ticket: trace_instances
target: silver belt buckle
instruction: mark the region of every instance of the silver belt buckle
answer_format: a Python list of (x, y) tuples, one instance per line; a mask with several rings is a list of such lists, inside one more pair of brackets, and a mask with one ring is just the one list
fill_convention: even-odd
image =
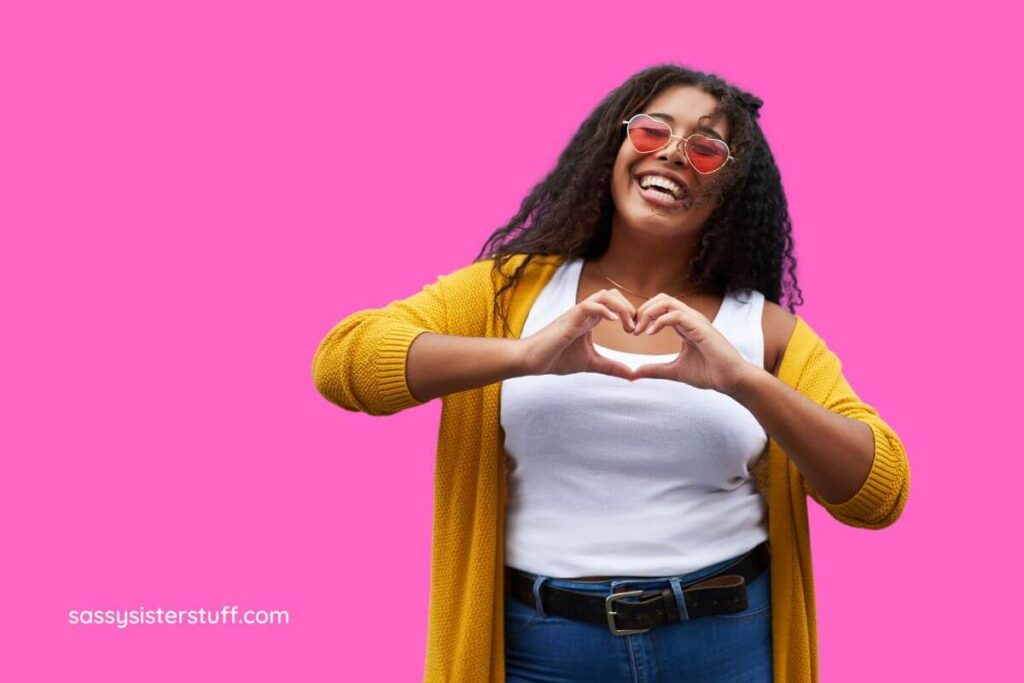
[(618, 613), (612, 610), (613, 601), (630, 596), (638, 596), (643, 594), (644, 590), (635, 590), (617, 593), (613, 593), (607, 596), (605, 600), (605, 608), (609, 627), (612, 634), (617, 635), (626, 635), (644, 633), (651, 629), (621, 629), (617, 628), (614, 617)]

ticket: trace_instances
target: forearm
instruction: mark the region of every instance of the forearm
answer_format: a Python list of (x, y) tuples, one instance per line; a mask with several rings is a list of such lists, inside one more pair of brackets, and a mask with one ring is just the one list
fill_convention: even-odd
[(409, 348), (406, 364), (406, 380), (410, 393), (422, 403), (449, 394), (485, 386), (502, 380), (527, 374), (525, 370), (522, 355), (522, 340), (506, 338), (452, 336), (432, 333), (423, 333), (416, 337)]
[(874, 459), (874, 437), (871, 428), (865, 423), (843, 416), (816, 403), (760, 367), (751, 366), (751, 371), (745, 380), (729, 391), (729, 395), (748, 409), (794, 463), (808, 482), (828, 503), (841, 503), (853, 496), (867, 479)]

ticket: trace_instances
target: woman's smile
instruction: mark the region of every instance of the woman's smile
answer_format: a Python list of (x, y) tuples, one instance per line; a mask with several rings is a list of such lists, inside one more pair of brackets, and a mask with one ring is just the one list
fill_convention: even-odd
[(641, 199), (650, 204), (657, 207), (671, 210), (688, 208), (689, 200), (689, 194), (685, 193), (681, 199), (677, 199), (670, 193), (652, 186), (645, 190), (641, 185), (639, 177), (635, 177), (632, 184), (637, 193)]

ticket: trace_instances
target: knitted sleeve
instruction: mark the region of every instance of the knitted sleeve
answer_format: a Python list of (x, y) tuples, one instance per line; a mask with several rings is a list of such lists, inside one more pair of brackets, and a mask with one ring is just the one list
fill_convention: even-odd
[(868, 476), (858, 491), (848, 500), (838, 503), (829, 503), (803, 478), (803, 490), (820, 504), (837, 520), (853, 527), (880, 529), (893, 524), (903, 512), (910, 486), (910, 470), (904, 446), (895, 431), (882, 419), (874, 408), (861, 400), (854, 391), (843, 374), (841, 360), (820, 340), (811, 354), (800, 380), (800, 389), (825, 407), (846, 417), (866, 423), (872, 430), (874, 437), (874, 460)]
[(313, 357), (312, 374), (315, 387), (326, 399), (346, 410), (378, 416), (391, 414), (423, 404), (410, 393), (406, 379), (406, 359), (409, 348), (415, 339), (424, 332), (461, 336), (481, 336), (485, 334), (490, 294), (493, 290), (489, 275), (493, 258), (473, 263), (450, 274), (440, 276), (417, 293), (405, 299), (393, 301), (381, 308), (356, 311), (337, 323), (320, 342)]

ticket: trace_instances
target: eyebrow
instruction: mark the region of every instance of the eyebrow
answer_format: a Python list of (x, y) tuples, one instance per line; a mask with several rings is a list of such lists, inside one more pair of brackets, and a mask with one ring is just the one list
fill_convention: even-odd
[[(708, 132), (712, 136), (725, 142), (724, 138), (713, 128), (699, 122), (693, 129)], [(675, 118), (669, 114), (656, 112), (644, 112), (647, 116), (661, 118), (674, 125), (676, 122)]]

